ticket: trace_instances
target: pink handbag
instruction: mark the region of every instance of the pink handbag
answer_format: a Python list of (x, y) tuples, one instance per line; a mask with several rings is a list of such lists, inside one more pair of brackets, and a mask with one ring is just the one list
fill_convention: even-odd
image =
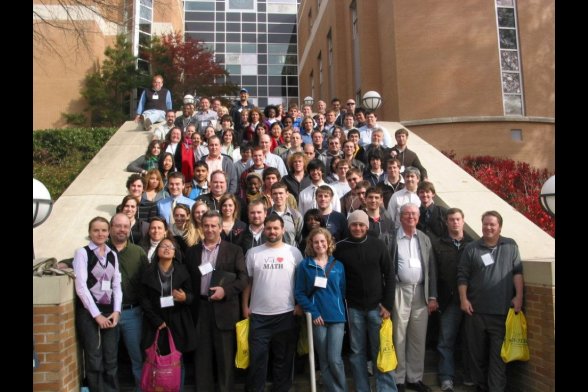
[(170, 349), (170, 353), (164, 356), (160, 355), (158, 347), (159, 330), (157, 331), (154, 342), (150, 347), (146, 349), (146, 358), (142, 369), (141, 380), (141, 388), (143, 392), (179, 392), (181, 384), (181, 363), (182, 353), (176, 350), (175, 344), (171, 332), (167, 327)]

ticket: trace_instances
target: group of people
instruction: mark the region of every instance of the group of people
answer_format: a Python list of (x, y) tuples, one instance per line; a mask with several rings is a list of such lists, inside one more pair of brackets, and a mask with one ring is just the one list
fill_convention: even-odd
[[(146, 154), (129, 165), (128, 192), (110, 221), (97, 216), (89, 224), (90, 245), (76, 251), (74, 259), (78, 305), (77, 325), (86, 360), (86, 376), (91, 391), (118, 390), (117, 349), (120, 334), (129, 354), (137, 387), (140, 381), (144, 349), (153, 343), (157, 331), (168, 327), (179, 351), (193, 354), (196, 390), (202, 391), (234, 391), (235, 323), (249, 317), (250, 365), (247, 376), (247, 391), (264, 391), (269, 365), (274, 391), (287, 391), (291, 386), (298, 331), (297, 317), (310, 312), (323, 387), (327, 391), (348, 391), (342, 353), (345, 330), (349, 337), (349, 358), (355, 391), (370, 391), (368, 362), (375, 364), (380, 345), (381, 320), (391, 318), (398, 366), (394, 371), (382, 372), (373, 366), (377, 391), (432, 390), (423, 383), (425, 348), (429, 315), (441, 311), (438, 343), (440, 384), (443, 391), (453, 391), (455, 379), (455, 355), (458, 339), (464, 354), (464, 371), (479, 390), (504, 391), (506, 384), (505, 365), (499, 357), (508, 307), (522, 308), (523, 283), (521, 261), (515, 241), (500, 235), (503, 222), (499, 213), (491, 210), (482, 215), (482, 238), (474, 241), (464, 230), (464, 212), (458, 208), (446, 209), (434, 203), (435, 188), (415, 153), (407, 148), (408, 133), (403, 127), (394, 133), (396, 144), (391, 143), (390, 134), (376, 123), (376, 115), (357, 107), (352, 99), (347, 100), (347, 111), (341, 109), (339, 99), (332, 99), (332, 109), (312, 115), (312, 107), (304, 106), (301, 117), (292, 103), (286, 116), (276, 107), (265, 108), (266, 115), (252, 105), (244, 88), (219, 127), (208, 98), (201, 98), (199, 111), (195, 111), (193, 97), (185, 99), (182, 116), (176, 119), (172, 110), (157, 118), (144, 110), (160, 110), (169, 92), (162, 87), (162, 77), (154, 77), (152, 90), (143, 94), (137, 120), (149, 121), (154, 135)], [(168, 349), (167, 334), (160, 334), (159, 349)], [(235, 148), (227, 151), (225, 140)]]

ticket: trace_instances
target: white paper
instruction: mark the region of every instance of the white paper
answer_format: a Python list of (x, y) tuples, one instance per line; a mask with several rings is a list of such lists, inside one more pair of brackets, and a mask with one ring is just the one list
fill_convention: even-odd
[(203, 276), (208, 274), (213, 271), (213, 267), (212, 267), (211, 263), (207, 263), (203, 265), (201, 265), (198, 267), (200, 271)]
[(163, 297), (160, 297), (160, 300), (161, 308), (172, 307), (174, 306), (174, 303), (173, 296), (167, 296)]
[(494, 263), (494, 261), (491, 255), (491, 253), (486, 253), (481, 256), (483, 262), (485, 266), (488, 266)]
[(101, 283), (101, 290), (104, 291), (110, 291), (111, 289), (111, 281), (109, 280), (102, 280)]
[(314, 286), (317, 287), (322, 288), (326, 288), (327, 286), (327, 279), (326, 277), (322, 277), (316, 276), (315, 279)]

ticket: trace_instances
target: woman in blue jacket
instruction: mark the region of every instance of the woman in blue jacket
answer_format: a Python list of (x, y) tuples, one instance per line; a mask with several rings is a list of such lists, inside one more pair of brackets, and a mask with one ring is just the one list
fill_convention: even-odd
[(345, 274), (343, 264), (334, 259), (332, 255), (335, 247), (331, 234), (327, 229), (318, 227), (312, 230), (307, 238), (306, 253), (307, 257), (297, 266), (295, 288), (295, 299), (305, 312), (311, 313), (313, 322), (314, 345), (319, 357), (320, 366), (324, 391), (335, 392), (347, 391), (344, 367), (341, 354), (344, 332), (344, 324), (346, 320), (344, 300), (345, 294)]

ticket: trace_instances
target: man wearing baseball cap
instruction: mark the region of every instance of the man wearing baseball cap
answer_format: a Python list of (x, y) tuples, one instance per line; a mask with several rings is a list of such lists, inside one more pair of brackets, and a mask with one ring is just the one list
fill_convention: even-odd
[[(357, 391), (370, 391), (366, 362), (368, 358), (376, 364), (380, 343), (379, 333), (382, 320), (390, 317), (394, 302), (395, 280), (395, 269), (389, 252), (384, 243), (377, 238), (367, 235), (369, 224), (368, 214), (361, 210), (355, 210), (348, 216), (348, 225), (350, 236), (337, 243), (333, 256), (342, 262), (345, 268), (346, 280), (346, 297), (348, 308), (351, 353), (350, 360), (352, 373)], [(376, 379), (376, 390), (381, 391), (397, 391), (395, 379), (392, 371), (383, 373), (374, 368)], [(370, 353), (367, 353), (367, 346), (365, 337), (366, 331), (370, 342)]]
[(247, 88), (241, 88), (239, 95), (239, 100), (234, 101), (230, 111), (230, 114), (233, 120), (235, 130), (238, 129), (241, 124), (241, 118), (240, 114), (243, 109), (247, 109), (250, 110), (254, 108), (254, 104), (249, 98), (249, 94)]

